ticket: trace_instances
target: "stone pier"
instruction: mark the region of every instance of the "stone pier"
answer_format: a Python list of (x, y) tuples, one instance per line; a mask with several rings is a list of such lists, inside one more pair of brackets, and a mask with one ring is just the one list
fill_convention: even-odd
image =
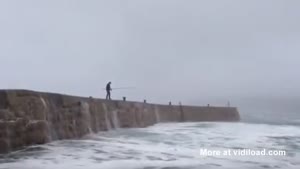
[(0, 153), (4, 153), (18, 149), (27, 146), (37, 144), (43, 144), (54, 140), (69, 139), (76, 139), (92, 132), (96, 133), (101, 131), (105, 131), (117, 128), (125, 128), (146, 127), (156, 123), (171, 122), (186, 122), (209, 121), (239, 121), (240, 117), (237, 108), (225, 107), (206, 107), (175, 105), (165, 105), (151, 104), (144, 102), (116, 101), (111, 101), (100, 99), (88, 98), (49, 93), (38, 92), (25, 90), (0, 90)]

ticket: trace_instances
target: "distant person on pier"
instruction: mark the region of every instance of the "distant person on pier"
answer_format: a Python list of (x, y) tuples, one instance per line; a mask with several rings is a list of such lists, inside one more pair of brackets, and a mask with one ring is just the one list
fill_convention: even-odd
[(111, 82), (109, 82), (106, 86), (106, 91), (107, 93), (106, 98), (107, 100), (111, 100), (111, 93), (112, 89), (111, 86)]

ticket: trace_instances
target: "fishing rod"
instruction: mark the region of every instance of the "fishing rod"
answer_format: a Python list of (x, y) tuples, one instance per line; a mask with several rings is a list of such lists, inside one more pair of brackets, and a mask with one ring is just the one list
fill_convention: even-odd
[(136, 87), (120, 87), (116, 88), (111, 88), (114, 90), (127, 89), (136, 89)]
[[(123, 90), (126, 89), (124, 90), (129, 89), (136, 89), (136, 87), (118, 87), (116, 88), (112, 88), (112, 90)], [(104, 90), (106, 90), (106, 88), (101, 88)]]

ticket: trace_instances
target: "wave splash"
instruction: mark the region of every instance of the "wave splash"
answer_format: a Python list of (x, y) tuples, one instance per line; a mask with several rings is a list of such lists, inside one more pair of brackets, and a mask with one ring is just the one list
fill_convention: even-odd
[[(123, 129), (113, 130), (96, 134), (91, 134), (80, 140), (66, 140), (53, 142), (45, 145), (28, 147), (29, 148), (5, 155), (0, 158), (0, 169), (14, 168), (15, 169), (63, 169), (68, 168), (81, 169), (87, 167), (91, 169), (107, 168), (108, 169), (120, 168), (137, 169), (159, 169), (174, 168), (178, 169), (197, 168), (255, 168), (286, 168), (295, 169), (300, 167), (300, 127), (291, 125), (275, 125), (261, 124), (239, 123), (204, 123), (172, 123), (158, 124), (151, 127), (139, 129)], [(286, 150), (287, 156), (250, 156), (241, 157), (237, 156), (224, 156), (220, 157), (214, 156), (206, 157), (200, 156), (200, 148), (224, 150), (227, 149), (255, 149)]]

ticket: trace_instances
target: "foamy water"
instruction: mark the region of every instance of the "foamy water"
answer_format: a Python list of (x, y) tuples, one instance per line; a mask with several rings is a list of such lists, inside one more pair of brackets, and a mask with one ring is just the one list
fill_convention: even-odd
[[(204, 123), (173, 123), (159, 124), (151, 127), (139, 129), (120, 129), (96, 134), (92, 134), (80, 140), (70, 140), (58, 141), (39, 146), (33, 146), (23, 150), (11, 153), (2, 157), (0, 161), (0, 169), (121, 169), (125, 169), (188, 168), (203, 168), (208, 169), (213, 168), (249, 168), (253, 169), (266, 168), (300, 169), (300, 127), (291, 125), (275, 125), (259, 124), (237, 123)], [(214, 156), (208, 157), (200, 156), (199, 152), (201, 148), (222, 150), (227, 149), (259, 149), (286, 150), (287, 156)]]

